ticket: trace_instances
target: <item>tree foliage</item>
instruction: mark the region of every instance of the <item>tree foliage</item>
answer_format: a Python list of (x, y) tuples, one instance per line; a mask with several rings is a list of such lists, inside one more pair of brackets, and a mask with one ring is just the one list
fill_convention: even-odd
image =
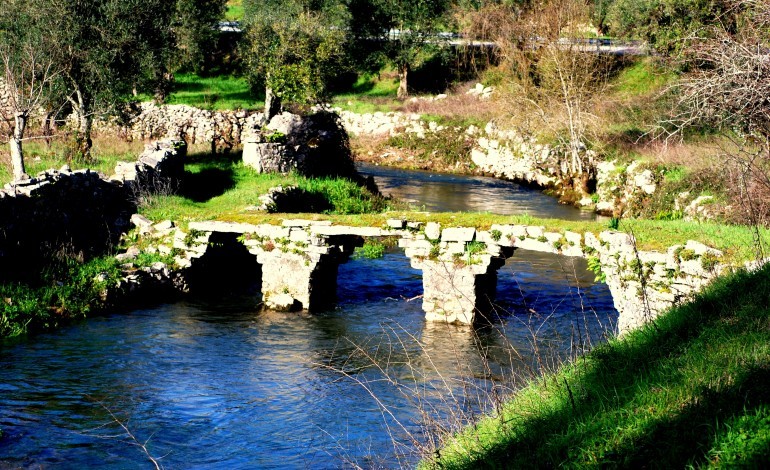
[(247, 75), (253, 88), (265, 87), (267, 95), (275, 95), (279, 100), (299, 104), (315, 103), (326, 97), (329, 83), (346, 68), (347, 17), (345, 7), (340, 3), (299, 0), (277, 1), (246, 0), (244, 4), (246, 31), (245, 61), (247, 65)]
[(668, 53), (679, 50), (688, 36), (720, 21), (729, 9), (726, 1), (722, 0), (614, 0), (608, 5), (602, 3), (606, 13), (604, 17), (608, 30), (612, 35), (645, 40), (658, 51)]
[(78, 117), (79, 125), (76, 133), (77, 151), (86, 158), (90, 155), (91, 144), (90, 133), (94, 115), (109, 112), (135, 89), (150, 90), (162, 99), (168, 91), (167, 67), (174, 45), (170, 24), (175, 4), (160, 0), (95, 0), (87, 3), (77, 0), (51, 0), (61, 13), (63, 24), (51, 25), (45, 38), (56, 48), (67, 99)]
[(400, 99), (408, 95), (408, 72), (425, 59), (429, 50), (438, 46), (441, 40), (438, 34), (451, 4), (450, 0), (351, 0), (350, 7), (354, 35), (356, 42), (366, 41), (374, 45), (367, 53), (363, 62), (374, 63), (388, 63), (398, 70), (400, 78), (398, 94)]
[(224, 15), (227, 5), (227, 0), (177, 0), (173, 24), (173, 29), (178, 49), (175, 60), (176, 66), (190, 69), (198, 73), (207, 73), (207, 60), (210, 53), (216, 46), (219, 33), (218, 26)]
[[(0, 116), (7, 129), (14, 178), (18, 180), (26, 177), (22, 144), (30, 116), (40, 108), (46, 109), (52, 107), (56, 92), (56, 80), (60, 72), (55, 48), (44, 40), (45, 28), (53, 21), (57, 21), (58, 11), (49, 9), (47, 3), (34, 0), (30, 1), (9, 0), (0, 6), (0, 63), (2, 70), (0, 76), (0, 86), (3, 86), (6, 102), (0, 104)], [(39, 21), (39, 12), (44, 12), (48, 22)]]

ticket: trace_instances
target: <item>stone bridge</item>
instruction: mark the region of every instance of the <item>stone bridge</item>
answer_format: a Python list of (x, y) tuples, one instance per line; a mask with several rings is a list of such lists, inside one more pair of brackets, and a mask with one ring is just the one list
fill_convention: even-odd
[(333, 225), (327, 221), (284, 220), (282, 225), (258, 225), (211, 221), (190, 223), (188, 233), (176, 231), (173, 247), (185, 253), (176, 260), (182, 266), (193, 267), (225, 237), (242, 244), (261, 266), (263, 302), (267, 308), (282, 310), (314, 310), (335, 301), (338, 266), (369, 238), (395, 237), (414, 268), (423, 271), (423, 307), (428, 321), (472, 324), (484, 320), (491, 310), (496, 288), (497, 271), (517, 248), (592, 259), (594, 266), (598, 263), (612, 294), (619, 315), (618, 328), (622, 332), (648, 321), (667, 308), (687, 299), (713, 279), (724, 267), (719, 261), (722, 253), (694, 241), (669, 248), (666, 253), (639, 251), (630, 235), (606, 230), (597, 237), (594, 233), (548, 232), (542, 227), (518, 225), (493, 225), (489, 230), (461, 227), (442, 228), (439, 224), (389, 220), (385, 227), (357, 227)]

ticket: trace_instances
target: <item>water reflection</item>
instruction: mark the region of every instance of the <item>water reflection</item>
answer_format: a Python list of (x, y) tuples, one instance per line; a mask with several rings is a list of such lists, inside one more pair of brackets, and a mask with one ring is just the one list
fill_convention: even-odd
[(538, 190), (530, 189), (514, 183), (489, 177), (474, 177), (417, 171), (407, 171), (367, 164), (358, 164), (359, 171), (366, 176), (372, 175), (383, 193), (430, 211), (460, 211), (487, 212), (503, 215), (522, 215), (526, 214), (536, 217), (569, 220), (592, 220), (597, 217), (593, 212), (577, 210), (573, 207), (557, 204), (555, 199)]

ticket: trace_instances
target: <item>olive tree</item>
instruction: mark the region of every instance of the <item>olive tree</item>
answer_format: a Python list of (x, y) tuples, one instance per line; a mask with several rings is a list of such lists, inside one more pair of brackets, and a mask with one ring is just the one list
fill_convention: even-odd
[(61, 24), (53, 25), (46, 33), (46, 39), (56, 50), (57, 65), (66, 99), (70, 104), (78, 122), (75, 136), (77, 152), (87, 159), (91, 155), (91, 132), (94, 116), (111, 112), (117, 105), (135, 89), (151, 91), (162, 98), (167, 89), (169, 59), (174, 50), (173, 36), (170, 25), (175, 4), (161, 0), (94, 0), (90, 2), (75, 0), (50, 0), (60, 12)]
[(173, 29), (177, 45), (176, 62), (179, 66), (189, 68), (199, 73), (206, 72), (207, 56), (215, 47), (219, 33), (218, 25), (224, 16), (228, 0), (177, 0), (173, 23)]
[(356, 41), (366, 41), (378, 45), (370, 53), (393, 66), (397, 70), (399, 78), (398, 98), (403, 99), (408, 96), (408, 73), (415, 67), (419, 65), (429, 51), (440, 45), (441, 39), (438, 33), (443, 20), (452, 2), (448, 0), (351, 0), (350, 9), (353, 16), (351, 22), (356, 33)]
[[(13, 176), (16, 181), (27, 177), (24, 162), (23, 143), (28, 123), (33, 113), (55, 101), (55, 83), (60, 71), (55, 55), (56, 51), (50, 48), (44, 40), (45, 27), (56, 21), (58, 12), (48, 9), (44, 2), (13, 0), (6, 0), (0, 7), (0, 63), (2, 67), (0, 78), (1, 95), (5, 95), (6, 103), (0, 103), (0, 113), (9, 130), (9, 143)], [(46, 22), (42, 23), (35, 15), (45, 12)]]
[(342, 4), (293, 0), (282, 1), (276, 0), (245, 0), (244, 5), (244, 18), (246, 29), (245, 59), (249, 81), (253, 87), (265, 87), (265, 115), (267, 120), (280, 111), (283, 102), (306, 104), (318, 102), (327, 96), (329, 82), (346, 68), (346, 11)]

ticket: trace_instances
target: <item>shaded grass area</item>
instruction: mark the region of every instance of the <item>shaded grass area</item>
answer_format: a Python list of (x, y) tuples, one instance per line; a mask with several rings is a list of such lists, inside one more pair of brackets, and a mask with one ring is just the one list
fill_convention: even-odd
[(242, 0), (229, 0), (227, 3), (227, 9), (225, 13), (225, 19), (228, 21), (239, 21), (243, 20), (243, 9)]
[(174, 76), (174, 88), (168, 99), (168, 104), (181, 104), (198, 107), (203, 109), (214, 110), (255, 109), (264, 106), (264, 98), (253, 94), (247, 80), (242, 77), (227, 75), (219, 75), (207, 77), (202, 77), (193, 73), (179, 73)]
[[(235, 213), (247, 218), (251, 213), (258, 219), (265, 216), (265, 212), (254, 212), (254, 206), (260, 206), (259, 196), (278, 186), (295, 186), (306, 194), (307, 199), (297, 201), (291, 212), (308, 212), (316, 210), (332, 214), (354, 214), (383, 211), (388, 205), (381, 196), (375, 195), (352, 181), (341, 178), (326, 178), (314, 179), (293, 175), (259, 174), (242, 164), (239, 153), (214, 155), (201, 153), (191, 155), (185, 166), (185, 174), (180, 191), (176, 194), (150, 197), (141, 206), (139, 211), (152, 220), (170, 219), (180, 221), (236, 218)], [(312, 204), (319, 199), (323, 204)]]
[(631, 468), (679, 468), (693, 466), (736, 466), (759, 468), (770, 463), (770, 270), (769, 266), (753, 274), (742, 272), (720, 279), (692, 302), (668, 312), (650, 325), (599, 347), (583, 358), (529, 385), (508, 402), (499, 416), (487, 418), (449, 442), (436, 460), (424, 463), (425, 467), (460, 469), (465, 468), (536, 468), (600, 466)]

